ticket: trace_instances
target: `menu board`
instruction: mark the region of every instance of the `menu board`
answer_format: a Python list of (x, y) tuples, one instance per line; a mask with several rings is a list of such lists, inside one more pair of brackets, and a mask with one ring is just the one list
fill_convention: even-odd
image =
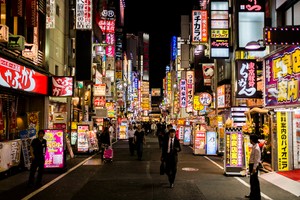
[(47, 145), (45, 157), (45, 162), (44, 167), (47, 168), (63, 168), (64, 166), (64, 134), (63, 130), (55, 129), (46, 129), (44, 138), (47, 140)]
[(88, 137), (89, 125), (78, 125), (77, 128), (78, 137), (77, 140), (77, 148), (78, 152), (87, 152), (89, 150), (89, 146), (88, 142), (89, 138)]

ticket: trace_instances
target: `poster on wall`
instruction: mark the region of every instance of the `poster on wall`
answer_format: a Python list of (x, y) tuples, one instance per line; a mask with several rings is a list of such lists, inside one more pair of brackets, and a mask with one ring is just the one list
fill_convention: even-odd
[(64, 132), (61, 128), (61, 130), (57, 129), (46, 129), (44, 139), (48, 140), (47, 141), (47, 145), (45, 157), (45, 162), (44, 167), (47, 168), (63, 168), (65, 163), (64, 162)]
[(78, 125), (77, 128), (77, 151), (80, 152), (87, 152), (89, 149), (89, 142), (88, 144), (89, 139), (88, 137), (89, 125)]

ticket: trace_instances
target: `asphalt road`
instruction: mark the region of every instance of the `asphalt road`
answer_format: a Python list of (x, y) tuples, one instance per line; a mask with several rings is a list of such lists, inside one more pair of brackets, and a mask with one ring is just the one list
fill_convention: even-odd
[[(167, 176), (159, 174), (160, 156), (160, 150), (158, 146), (157, 138), (151, 136), (147, 136), (147, 143), (144, 148), (142, 161), (138, 161), (136, 156), (130, 156), (127, 141), (123, 140), (117, 142), (113, 145), (114, 153), (114, 160), (110, 163), (101, 163), (99, 155), (79, 155), (68, 161), (68, 170), (65, 172), (48, 172), (44, 175), (43, 182), (43, 186), (39, 188), (27, 188), (26, 184), (29, 172), (27, 171), (23, 172), (0, 181), (0, 199), (8, 199), (13, 200), (17, 199), (50, 200), (107, 200), (194, 200), (234, 200), (245, 199), (244, 196), (249, 193), (249, 177), (243, 176), (228, 176), (224, 175), (223, 164), (222, 158), (217, 156), (197, 156), (193, 155), (192, 150), (189, 146), (182, 146), (182, 150), (179, 154), (178, 170), (174, 188), (169, 188)], [(289, 200), (299, 199), (294, 195), (278, 187), (267, 181), (260, 179), (262, 199)]]

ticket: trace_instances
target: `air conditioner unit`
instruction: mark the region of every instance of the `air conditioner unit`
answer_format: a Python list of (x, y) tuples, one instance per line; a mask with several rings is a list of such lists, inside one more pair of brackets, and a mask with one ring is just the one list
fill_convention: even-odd
[(5, 25), (1, 24), (0, 25), (0, 42), (5, 42), (6, 44), (9, 40), (9, 27)]

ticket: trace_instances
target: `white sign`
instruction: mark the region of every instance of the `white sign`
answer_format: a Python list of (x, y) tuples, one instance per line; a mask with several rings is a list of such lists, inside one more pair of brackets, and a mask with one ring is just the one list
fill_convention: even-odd
[(77, 0), (76, 3), (76, 29), (92, 29), (92, 4), (91, 0)]

